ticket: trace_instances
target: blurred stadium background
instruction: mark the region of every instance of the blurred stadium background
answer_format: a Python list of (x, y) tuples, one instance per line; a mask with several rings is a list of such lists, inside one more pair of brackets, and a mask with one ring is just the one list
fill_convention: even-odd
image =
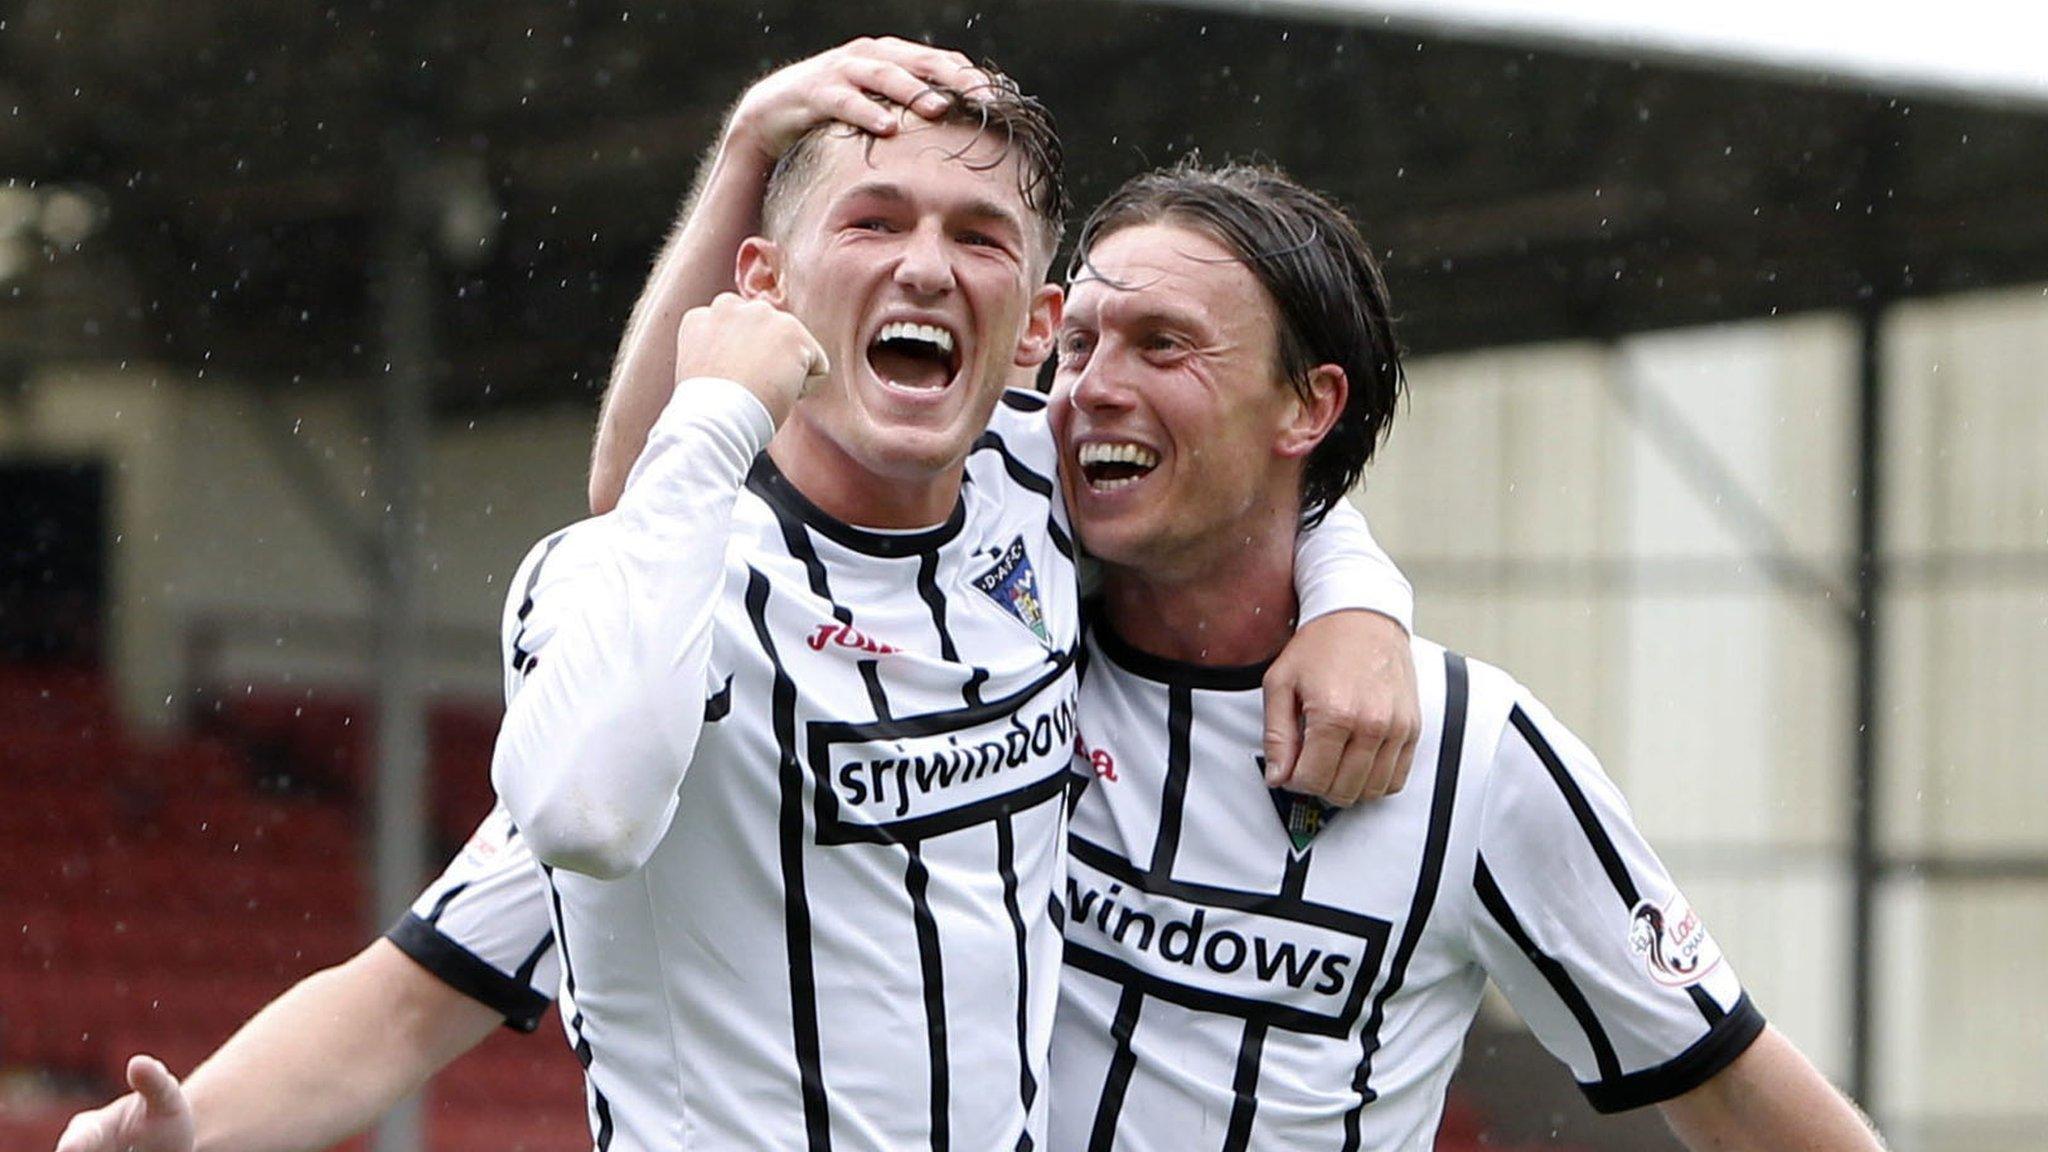
[[(2035, 730), (2048, 683), (2048, 76), (1963, 70), (2040, 37), (1948, 4), (1905, 57), (1829, 55), (1892, 17), (1864, 12), (1802, 49), (1791, 25), (1839, 6), (1781, 2), (1743, 44), (1617, 22), (1549, 20), (1542, 4), (930, 2), (657, 4), (566, 0), (330, 6), (20, 0), (0, 7), (0, 877), (0, 1147), (47, 1148), (66, 1114), (112, 1095), (129, 1052), (158, 1051), (181, 1072), (298, 975), (345, 957), (390, 919), (487, 807), (501, 584), (531, 538), (579, 514), (593, 407), (632, 298), (723, 107), (755, 73), (860, 33), (918, 35), (998, 59), (1060, 114), (1083, 207), (1130, 173), (1186, 152), (1269, 158), (1346, 200), (1384, 253), (1411, 354), (1413, 398), (1361, 500), (1416, 583), (1423, 632), (1517, 671), (1598, 749), (1772, 1019), (1873, 1109), (1901, 1152), (2017, 1152), (2047, 1148), (2048, 768)], [(446, 1151), (585, 1148), (576, 1068), (551, 1020), (534, 1039), (502, 1034), (441, 1078), (381, 1146)], [(1598, 1121), (1510, 1017), (1490, 1011), (1474, 1038), (1440, 1148), (1669, 1148), (1653, 1116)]]

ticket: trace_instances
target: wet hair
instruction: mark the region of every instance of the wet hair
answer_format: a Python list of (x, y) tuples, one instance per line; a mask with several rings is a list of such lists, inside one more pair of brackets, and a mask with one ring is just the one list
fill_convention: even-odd
[(1306, 397), (1311, 369), (1330, 363), (1342, 368), (1350, 385), (1345, 406), (1334, 425), (1306, 459), (1302, 487), (1302, 524), (1313, 527), (1357, 483), (1389, 427), (1404, 388), (1404, 375), (1392, 325), (1389, 297), (1379, 264), (1348, 215), (1333, 201), (1305, 187), (1274, 166), (1237, 163), (1211, 168), (1192, 155), (1173, 167), (1136, 176), (1111, 195), (1082, 225), (1068, 279), (1087, 271), (1092, 248), (1119, 230), (1149, 224), (1168, 224), (1206, 235), (1231, 252), (1260, 281), (1278, 316), (1276, 372)]
[[(1039, 261), (1047, 266), (1060, 246), (1068, 204), (1064, 183), (1064, 156), (1052, 116), (1040, 101), (1023, 93), (1015, 81), (985, 61), (979, 67), (990, 81), (966, 92), (935, 85), (932, 90), (950, 99), (950, 107), (934, 122), (944, 125), (962, 125), (975, 129), (979, 138), (993, 138), (1001, 145), (991, 157), (969, 160), (966, 147), (955, 158), (977, 170), (995, 169), (1014, 155), (1018, 163), (1018, 190), (1023, 203), (1038, 223)], [(865, 136), (864, 146), (871, 149), (877, 138), (836, 120), (809, 130), (775, 163), (763, 198), (763, 229), (771, 237), (783, 235), (816, 177), (823, 153), (822, 142), (831, 137)]]

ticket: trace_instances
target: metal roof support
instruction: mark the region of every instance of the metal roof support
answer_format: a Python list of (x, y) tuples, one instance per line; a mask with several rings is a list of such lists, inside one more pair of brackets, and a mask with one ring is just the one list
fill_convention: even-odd
[[(384, 505), (371, 604), (377, 632), (374, 821), (370, 865), (373, 881), (373, 933), (403, 914), (426, 872), (426, 716), (418, 639), (422, 631), (419, 493), (423, 476), (430, 415), (435, 324), (429, 232), (433, 203), (421, 131), (413, 120), (401, 119), (385, 140), (385, 162), (391, 194), (376, 224), (376, 263), (384, 358), (376, 471)], [(415, 1097), (393, 1111), (376, 1132), (376, 1152), (415, 1152), (422, 1147), (419, 1102)]]
[(1883, 550), (1882, 463), (1885, 421), (1882, 350), (1884, 300), (1874, 294), (1859, 310), (1859, 356), (1858, 455), (1855, 512), (1855, 610), (1852, 622), (1854, 682), (1850, 801), (1853, 818), (1851, 931), (1849, 935), (1850, 1037), (1849, 1092), (1869, 1113), (1878, 1111), (1873, 1071), (1878, 890), (1885, 870), (1878, 821), (1880, 786), (1878, 754), (1880, 628), (1886, 581)]

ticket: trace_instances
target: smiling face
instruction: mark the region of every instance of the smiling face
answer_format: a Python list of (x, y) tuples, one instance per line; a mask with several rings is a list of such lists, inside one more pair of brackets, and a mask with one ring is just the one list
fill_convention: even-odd
[(907, 116), (903, 131), (882, 139), (840, 134), (819, 142), (818, 168), (780, 235), (743, 246), (740, 265), (741, 291), (779, 303), (803, 321), (825, 349), (833, 369), (828, 380), (798, 404), (770, 450), (778, 464), (809, 497), (844, 520), (873, 527), (917, 527), (943, 520), (956, 500), (962, 463), (1014, 369), (1043, 362), (1058, 315), (1059, 290), (1042, 282), (1047, 261), (1039, 222), (1022, 201), (1016, 157), (1004, 154), (1002, 140), (961, 124), (932, 124)]
[(1254, 274), (1216, 239), (1169, 221), (1128, 226), (1098, 240), (1070, 286), (1057, 346), (1054, 410), (1063, 456), (1062, 482), (1073, 521), (1084, 545), (1103, 561), (1160, 579), (1200, 578), (1245, 549), (1291, 540), (1299, 517), (1302, 461), (1334, 416), (1308, 400), (1280, 375), (1274, 306)]

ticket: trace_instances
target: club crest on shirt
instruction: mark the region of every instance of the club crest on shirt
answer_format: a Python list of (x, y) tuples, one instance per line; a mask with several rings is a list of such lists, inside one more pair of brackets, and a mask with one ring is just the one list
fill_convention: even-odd
[(998, 553), (992, 566), (972, 579), (973, 585), (1006, 612), (1029, 628), (1043, 643), (1050, 644), (1051, 640), (1045, 621), (1037, 581), (1021, 535)]
[[(1291, 854), (1298, 857), (1307, 851), (1314, 840), (1341, 809), (1318, 798), (1295, 793), (1282, 788), (1270, 788), (1269, 793), (1284, 830), (1289, 838)], [(1266, 768), (1265, 757), (1255, 757), (1262, 777)]]
[(1644, 961), (1647, 973), (1658, 983), (1670, 987), (1682, 987), (1697, 984), (1719, 965), (1723, 957), (1701, 919), (1681, 894), (1675, 894), (1661, 909), (1647, 900), (1639, 902), (1631, 914), (1629, 944), (1632, 951)]

